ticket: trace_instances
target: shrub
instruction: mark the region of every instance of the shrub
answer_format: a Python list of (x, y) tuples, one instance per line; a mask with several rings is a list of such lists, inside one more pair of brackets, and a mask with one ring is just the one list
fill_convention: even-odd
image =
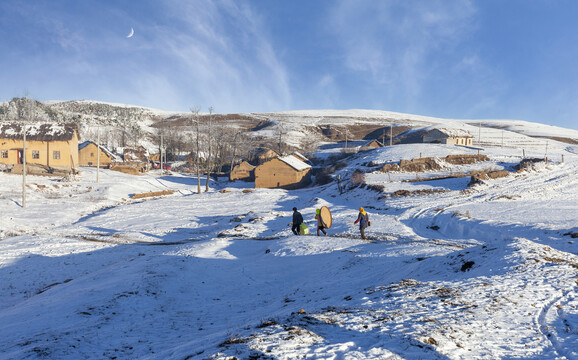
[(324, 168), (319, 171), (315, 176), (315, 181), (316, 185), (324, 185), (329, 183), (333, 180), (330, 174), (330, 170), (326, 168)]

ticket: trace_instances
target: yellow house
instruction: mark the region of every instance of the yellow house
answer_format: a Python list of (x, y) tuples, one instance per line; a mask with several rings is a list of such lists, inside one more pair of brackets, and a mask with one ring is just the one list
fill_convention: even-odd
[(102, 167), (109, 167), (112, 161), (116, 160), (116, 156), (110, 151), (105, 147), (101, 145), (99, 147), (95, 142), (88, 140), (79, 145), (79, 166), (97, 166), (98, 161)]
[(473, 136), (467, 131), (462, 129), (456, 128), (444, 128), (430, 127), (425, 129), (425, 132), (422, 138), (422, 143), (433, 143), (453, 145), (458, 145), (471, 146), (472, 144)]
[(255, 168), (255, 188), (273, 188), (294, 189), (306, 186), (311, 182), (311, 166), (293, 156), (292, 155), (272, 159)]
[(234, 166), (230, 173), (230, 181), (238, 180), (249, 181), (254, 181), (254, 171), (256, 167), (245, 161), (242, 161), (241, 163)]
[[(78, 129), (76, 124), (35, 123), (26, 125), (26, 164), (33, 164), (42, 165), (49, 168), (72, 171), (79, 165), (78, 146)], [(20, 123), (0, 123), (0, 163), (8, 165), (17, 165), (23, 163), (24, 142), (23, 141), (23, 130), (24, 124)]]
[(251, 158), (254, 159), (250, 162), (252, 162), (256, 161), (259, 165), (263, 163), (279, 156), (276, 152), (270, 149), (260, 148), (258, 148), (253, 150), (250, 154)]

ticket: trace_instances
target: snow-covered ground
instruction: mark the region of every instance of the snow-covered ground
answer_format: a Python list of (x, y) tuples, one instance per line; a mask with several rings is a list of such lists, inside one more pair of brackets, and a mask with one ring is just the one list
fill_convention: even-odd
[[(512, 168), (521, 161), (522, 149), (496, 146), (481, 150), (492, 161), (451, 167), (418, 175), (425, 178), (486, 169), (513, 171), (509, 176), (468, 187), (469, 177), (407, 182), (416, 178), (416, 173), (382, 173), (371, 162), (381, 164), (425, 156), (442, 158), (452, 154), (477, 154), (478, 149), (439, 145), (398, 145), (352, 155), (346, 168), (340, 170), (345, 191), (341, 195), (336, 183), (298, 190), (254, 189), (248, 183), (212, 181), (210, 191), (197, 194), (197, 178), (178, 174), (166, 175), (154, 172), (137, 177), (101, 169), (96, 183), (96, 170), (86, 168), (76, 181), (27, 176), (26, 207), (21, 207), (22, 177), (0, 172), (0, 358), (5, 359), (109, 359), (459, 359), (482, 358), (578, 359), (578, 241), (570, 235), (578, 233), (578, 147), (550, 141), (547, 163), (538, 163), (533, 170), (516, 173)], [(327, 237), (295, 236), (290, 231), (291, 209), (297, 206), (313, 231), (315, 209), (325, 205), (332, 209), (333, 225)], [(355, 221), (360, 205), (370, 213), (369, 241), (361, 241)], [(383, 190), (355, 185), (348, 180), (355, 169), (364, 170), (367, 185), (383, 185)], [(133, 200), (131, 194), (175, 189), (174, 195)], [(424, 195), (390, 197), (399, 190), (445, 190)], [(545, 157), (542, 145), (527, 148), (526, 157)]]

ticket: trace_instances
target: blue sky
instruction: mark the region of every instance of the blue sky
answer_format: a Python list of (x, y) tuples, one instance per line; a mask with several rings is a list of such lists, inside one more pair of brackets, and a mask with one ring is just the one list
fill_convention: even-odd
[[(25, 95), (38, 100), (72, 100), (87, 99), (145, 106), (167, 110), (186, 111), (195, 106), (206, 112), (210, 105), (219, 113), (320, 109), (376, 109), (447, 118), (474, 119), (518, 119), (578, 129), (578, 1), (570, 0), (315, 0), (214, 0), (118, 1), (32, 0), (2, 0), (0, 4), (0, 102)], [(126, 38), (133, 27), (135, 36)]]

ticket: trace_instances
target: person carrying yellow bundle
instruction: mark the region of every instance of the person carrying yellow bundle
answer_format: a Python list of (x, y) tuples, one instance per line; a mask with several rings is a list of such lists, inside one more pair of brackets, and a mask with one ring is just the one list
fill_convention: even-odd
[(327, 232), (325, 230), (325, 225), (322, 220), (320, 214), (321, 209), (316, 209), (316, 213), (315, 218), (317, 221), (317, 236), (320, 236), (320, 231), (323, 232), (324, 236), (328, 235), (327, 234)]
[(359, 222), (361, 238), (364, 240), (366, 240), (365, 232), (365, 228), (369, 226), (370, 225), (368, 213), (363, 209), (365, 208), (360, 207), (358, 217), (354, 224), (356, 224)]

